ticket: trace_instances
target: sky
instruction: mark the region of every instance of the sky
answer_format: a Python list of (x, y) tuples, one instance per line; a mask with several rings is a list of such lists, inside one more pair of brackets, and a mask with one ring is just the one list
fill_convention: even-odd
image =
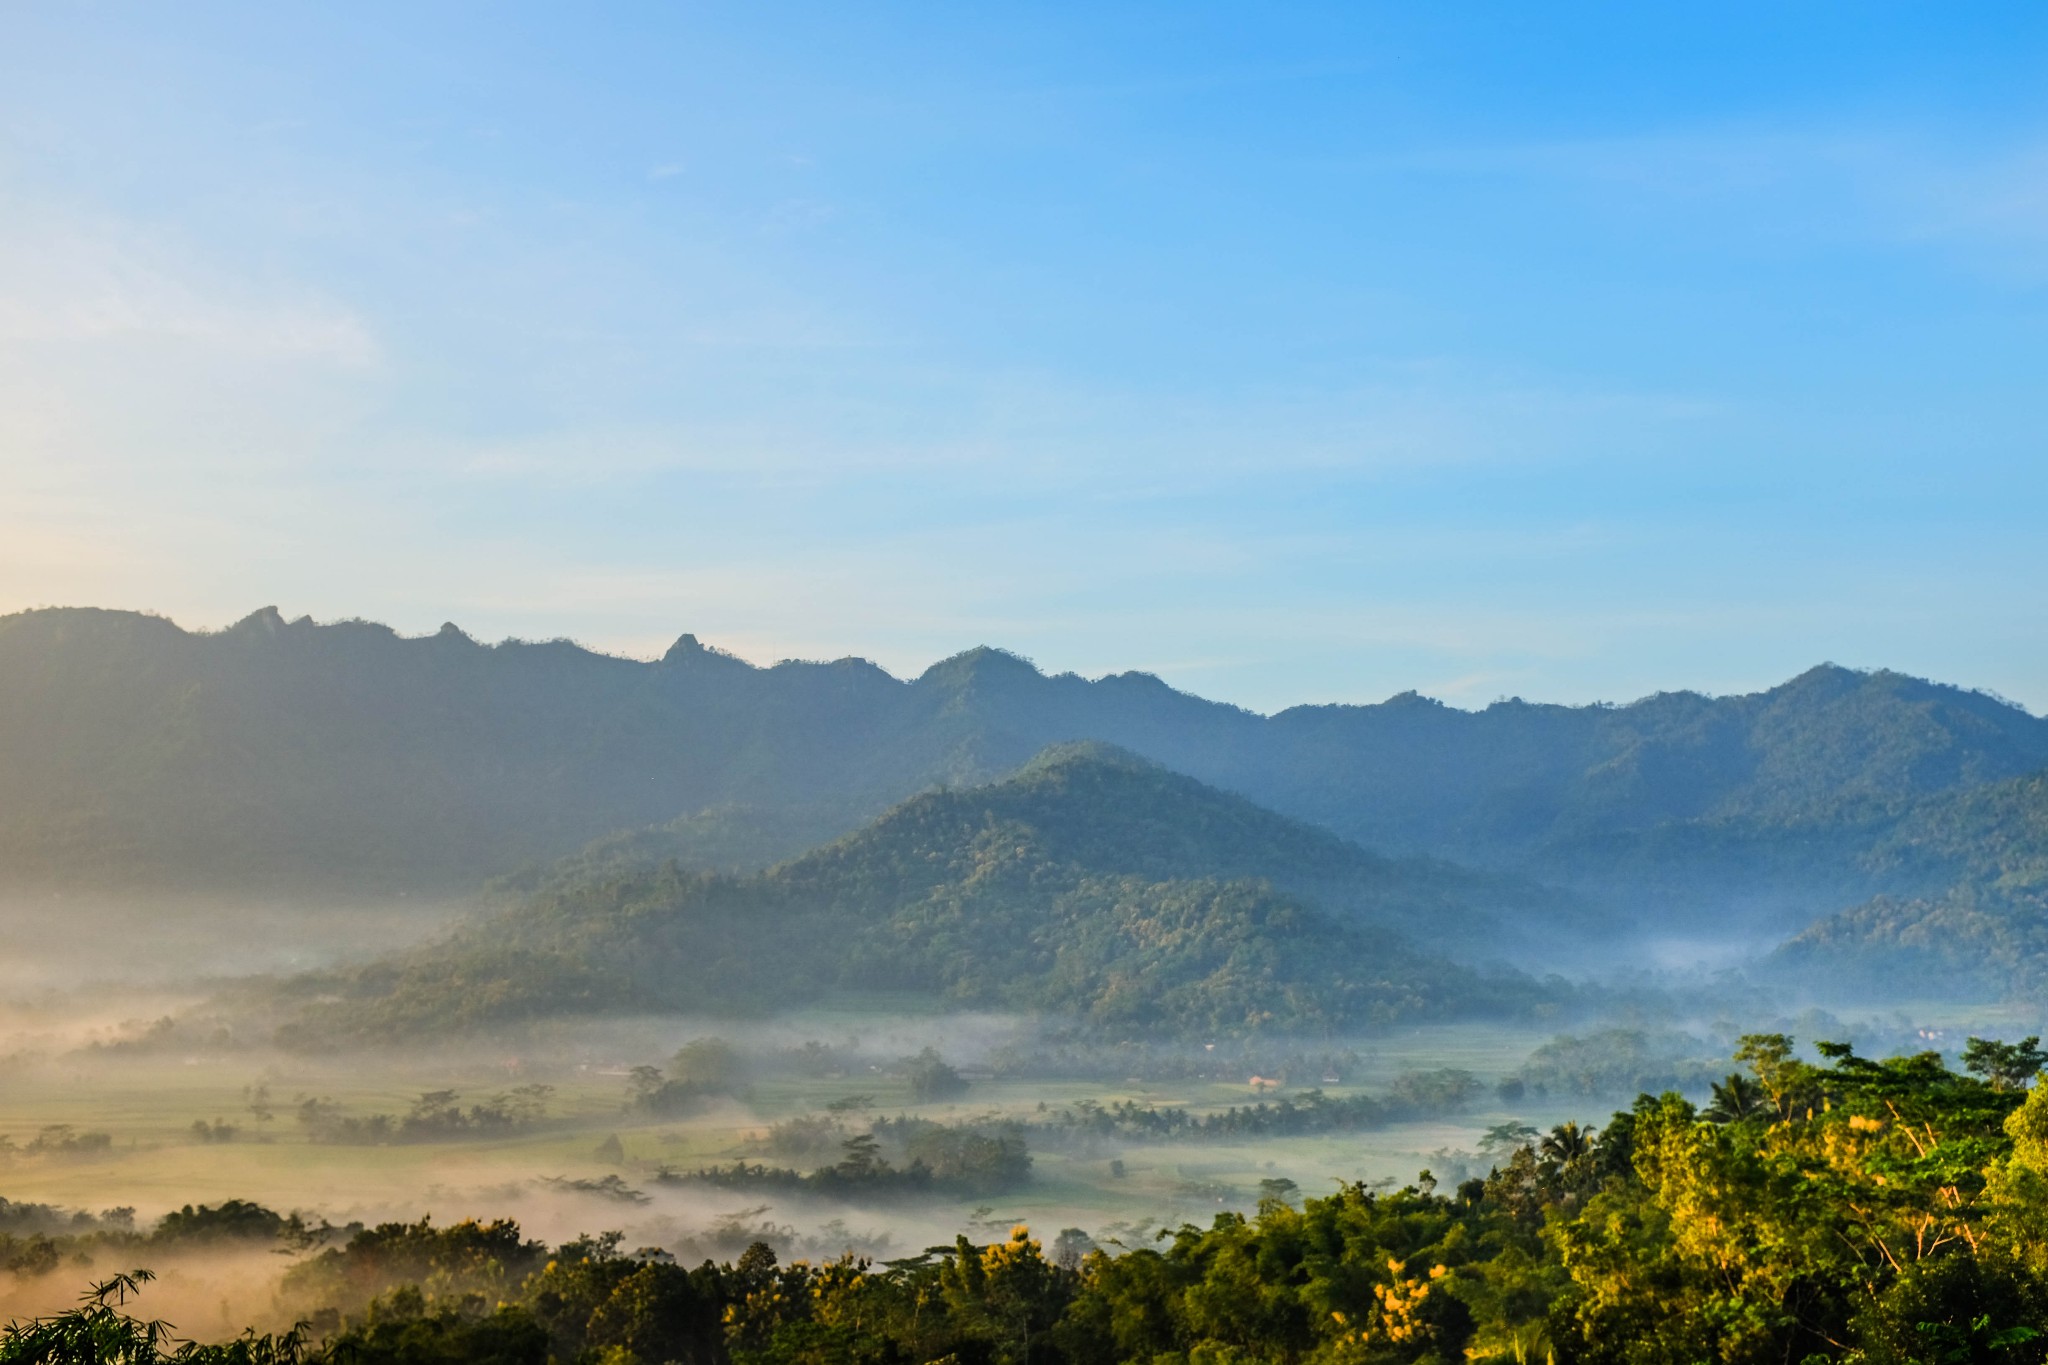
[(648, 657), (685, 630), (756, 661), (862, 655), (902, 675), (981, 643), (1090, 676), (1131, 669), (1258, 710), (1420, 691), (1461, 706), (1760, 689), (1822, 661), (1901, 670), (2048, 704), (2048, 5), (2003, 3), (1041, 5), (0, 3), (0, 612), (60, 604), (149, 610), (210, 630), (262, 606), (425, 633), (451, 619), (481, 639), (563, 637)]

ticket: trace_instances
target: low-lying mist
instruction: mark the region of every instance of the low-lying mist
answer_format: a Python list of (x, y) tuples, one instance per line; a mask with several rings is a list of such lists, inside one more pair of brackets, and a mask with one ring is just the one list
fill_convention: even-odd
[[(48, 897), (0, 907), (0, 1317), (67, 1307), (87, 1279), (142, 1266), (157, 1272), (148, 1309), (196, 1338), (287, 1324), (308, 1309), (283, 1291), (289, 1269), (378, 1224), (509, 1220), (550, 1246), (613, 1232), (619, 1248), (690, 1262), (733, 1259), (760, 1242), (785, 1259), (902, 1258), (962, 1236), (987, 1243), (1021, 1222), (1069, 1248), (1149, 1244), (1162, 1229), (1354, 1182), (1376, 1187), (1484, 1177), (1518, 1134), (1573, 1119), (1596, 1125), (1642, 1090), (1707, 1094), (1743, 1034), (1765, 1031), (1854, 1042), (1865, 1055), (1959, 1048), (1970, 1033), (2009, 1037), (2044, 1031), (2029, 1010), (1878, 1001), (1817, 1008), (1782, 982), (1755, 982), (1688, 948), (1623, 971), (1591, 957), (1568, 1004), (1525, 1017), (1305, 1033), (1163, 1037), (1022, 1014), (941, 1012), (926, 1001), (851, 995), (773, 1017), (544, 1018), (397, 1046), (290, 1051), (237, 1003), (243, 982), (360, 960), (435, 936), (466, 911), (462, 904), (119, 903)], [(209, 1217), (239, 1201), (282, 1223), (232, 1235), (166, 1235), (186, 1209)]]
[(299, 972), (365, 958), (436, 937), (475, 909), (470, 901), (405, 897), (341, 901), (283, 896), (233, 898), (185, 894), (144, 897), (91, 893), (0, 894), (0, 1002), (64, 996), (85, 987), (103, 991), (141, 989), (196, 999), (224, 981), (257, 975)]

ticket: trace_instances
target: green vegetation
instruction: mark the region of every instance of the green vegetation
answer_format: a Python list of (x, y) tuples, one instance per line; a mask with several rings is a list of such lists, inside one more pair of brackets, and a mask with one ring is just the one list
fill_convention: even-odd
[(455, 1090), (423, 1092), (404, 1115), (381, 1113), (359, 1116), (347, 1114), (335, 1101), (315, 1097), (304, 1099), (296, 1106), (296, 1117), (312, 1142), (367, 1143), (453, 1141), (516, 1133), (534, 1128), (545, 1116), (552, 1087), (538, 1084), (520, 1087), (464, 1108)]
[(817, 807), (771, 807), (730, 803), (707, 808), (659, 825), (610, 833), (563, 858), (493, 879), (486, 888), (488, 898), (522, 900), (538, 895), (569, 890), (588, 882), (630, 875), (671, 861), (692, 869), (738, 875), (759, 871), (829, 842), (880, 814), (888, 802)]
[[(1303, 1201), (1290, 1180), (1265, 1181), (1257, 1209), (1102, 1248), (1069, 1229), (1047, 1250), (1023, 1228), (984, 1244), (967, 1239), (880, 1264), (853, 1258), (784, 1264), (767, 1245), (687, 1270), (653, 1248), (625, 1255), (617, 1233), (546, 1248), (509, 1223), (393, 1224), (358, 1230), (304, 1259), (285, 1276), (284, 1298), (309, 1324), (287, 1342), (245, 1334), (246, 1348), (326, 1361), (730, 1361), (734, 1364), (952, 1359), (1002, 1365), (1117, 1365), (1125, 1361), (1420, 1362), (1505, 1358), (1591, 1365), (1665, 1365), (1666, 1361), (2040, 1364), (2048, 1350), (2048, 1085), (2034, 1084), (2039, 1044), (1972, 1041), (1960, 1074), (1931, 1052), (1876, 1061), (1826, 1041), (1807, 1062), (1784, 1034), (1748, 1035), (1705, 1112), (1675, 1094), (1644, 1095), (1601, 1127), (1497, 1125), (1493, 1171), (1445, 1191), (1427, 1174), (1390, 1193), (1354, 1183)], [(63, 1355), (66, 1340), (163, 1341), (98, 1290), (80, 1312), (14, 1325), (0, 1348), (0, 1360), (155, 1359), (141, 1354)], [(846, 1160), (876, 1166), (872, 1147)]]
[(1716, 1060), (1708, 1058), (1709, 1046), (1681, 1031), (1610, 1027), (1581, 1036), (1563, 1035), (1544, 1043), (1533, 1052), (1510, 1083), (1515, 1093), (1601, 1097), (1670, 1090), (1697, 1093), (1718, 1075)]
[[(1363, 1093), (1378, 1105), (1413, 1087), (1403, 1076), (1466, 1067), (1491, 1079), (1531, 1045), (1524, 1022), (1464, 1021), (1307, 1046), (1283, 1037), (1085, 1045), (1016, 1020), (882, 1014), (866, 1001), (779, 1019), (758, 1032), (722, 1025), (737, 1057), (728, 1094), (703, 1096), (672, 1116), (633, 1107), (636, 1062), (674, 1078), (678, 1047), (710, 1030), (639, 1020), (567, 1024), (518, 1041), (298, 1057), (191, 1042), (141, 1053), (97, 1051), (19, 1063), (6, 1077), (17, 1142), (56, 1122), (111, 1134), (111, 1152), (83, 1159), (52, 1154), (0, 1160), (0, 1192), (64, 1210), (46, 1230), (60, 1234), (71, 1209), (135, 1203), (152, 1216), (177, 1203), (253, 1199), (280, 1210), (315, 1205), (336, 1219), (486, 1212), (547, 1219), (546, 1228), (627, 1225), (641, 1241), (658, 1235), (644, 1223), (681, 1214), (681, 1230), (660, 1233), (679, 1256), (728, 1259), (763, 1237), (786, 1257), (834, 1255), (851, 1246), (878, 1257), (901, 1254), (968, 1222), (977, 1203), (998, 1205), (986, 1217), (1095, 1231), (1132, 1218), (1202, 1216), (1250, 1196), (1261, 1179), (1282, 1174), (1319, 1193), (1330, 1176), (1379, 1179), (1431, 1165), (1441, 1173), (1459, 1169), (1434, 1149), (1473, 1145), (1457, 1131), (1492, 1119), (1498, 1104), (1483, 1086), (1465, 1110), (1398, 1112), (1367, 1125), (1220, 1132), (1185, 1140), (1083, 1136), (1057, 1127), (1062, 1111), (1079, 1103), (1185, 1111), (1190, 1116), (1301, 1105), (1310, 1087), (1348, 1105)], [(657, 1175), (747, 1162), (808, 1172), (839, 1160), (846, 1137), (879, 1128), (891, 1164), (909, 1163), (892, 1128), (901, 1123), (1019, 1123), (1033, 1160), (1032, 1181), (1001, 1197), (950, 1193), (864, 1211), (810, 1199), (708, 1195), (663, 1188)], [(317, 1142), (295, 1113), (306, 1098), (326, 1099), (344, 1117), (405, 1116), (422, 1093), (455, 1090), (465, 1111), (522, 1083), (554, 1085), (545, 1118), (520, 1131), (473, 1129), (415, 1141)], [(929, 1040), (972, 1082), (966, 1094), (919, 1103), (906, 1064)], [(98, 1274), (146, 1263), (172, 1279), (166, 1316), (220, 1330), (214, 1299), (190, 1308), (166, 1260), (101, 1259)], [(190, 1123), (223, 1114), (243, 1130), (230, 1145), (194, 1141)], [(747, 1219), (746, 1234), (705, 1223), (730, 1205), (772, 1204), (776, 1213)], [(582, 1182), (613, 1176), (655, 1201), (638, 1206)], [(265, 1079), (275, 1116), (267, 1125), (244, 1108)], [(10, 1306), (44, 1308), (58, 1287), (47, 1282)], [(1563, 1110), (1535, 1103), (1517, 1110), (1545, 1123)], [(1251, 1090), (1251, 1074), (1282, 1079), (1278, 1091)]]
[(1870, 862), (1896, 880), (1929, 889), (1925, 895), (1884, 895), (1815, 923), (1779, 953), (1784, 966), (1856, 986), (1876, 978), (1913, 979), (1928, 991), (2021, 996), (2035, 995), (2048, 980), (2048, 774), (2036, 774), (1917, 803), (1870, 855)]
[(81, 1213), (66, 1214), (47, 1205), (0, 1204), (0, 1268), (12, 1274), (18, 1283), (54, 1274), (65, 1264), (84, 1264), (111, 1256), (138, 1257), (162, 1253), (174, 1254), (238, 1244), (301, 1252), (332, 1234), (331, 1227), (310, 1225), (298, 1214), (284, 1215), (252, 1201), (230, 1199), (213, 1206), (188, 1204), (165, 1215), (147, 1235), (136, 1230), (133, 1208), (112, 1209), (97, 1216)]
[[(44, 1124), (33, 1138), (18, 1148), (21, 1154), (29, 1156), (92, 1157), (106, 1154), (112, 1148), (112, 1136), (106, 1132), (78, 1131), (70, 1123)], [(0, 1154), (12, 1153), (16, 1148), (12, 1139), (0, 1135)]]
[[(1011, 1192), (1029, 1183), (1032, 1163), (1020, 1123), (951, 1125), (922, 1120), (902, 1120), (845, 1138), (840, 1160), (808, 1173), (741, 1162), (682, 1175), (663, 1174), (663, 1182), (773, 1195), (806, 1194), (822, 1198), (868, 1203), (936, 1195), (980, 1197)], [(902, 1151), (906, 1164), (895, 1165), (881, 1152), (884, 1134)]]
[[(1086, 745), (1054, 751), (1001, 784), (916, 796), (861, 832), (751, 879), (687, 872), (674, 865), (552, 892), (442, 944), (339, 977), (309, 978), (291, 989), (317, 998), (280, 1035), (299, 1048), (450, 1033), (556, 1015), (631, 1012), (751, 1013), (813, 1001), (834, 989), (899, 992), (962, 1005), (1069, 1017), (1098, 1032), (1226, 1035), (1248, 1031), (1340, 1028), (1474, 1012), (1522, 1013), (1558, 993), (1521, 977), (1482, 974), (1416, 950), (1392, 925), (1479, 914), (1457, 898), (1465, 880), (1430, 864), (1393, 864), (1246, 802), (1117, 752)], [(1274, 888), (1270, 874), (1341, 886), (1341, 913)]]
[(188, 1341), (171, 1346), (172, 1324), (137, 1318), (124, 1311), (129, 1298), (154, 1276), (147, 1269), (139, 1269), (90, 1286), (79, 1309), (44, 1319), (12, 1322), (0, 1331), (0, 1360), (10, 1365), (158, 1365), (162, 1362), (178, 1362), (182, 1365), (295, 1365), (329, 1357), (308, 1349), (303, 1333), (297, 1328), (279, 1335), (249, 1333), (232, 1343), (209, 1345)]
[(633, 1066), (629, 1074), (627, 1111), (648, 1117), (675, 1117), (692, 1112), (712, 1097), (733, 1094), (741, 1078), (742, 1066), (738, 1052), (725, 1040), (713, 1037), (694, 1040), (675, 1053), (667, 1070), (650, 1065)]
[(1336, 1099), (1315, 1088), (1300, 1095), (1197, 1115), (1184, 1107), (1144, 1105), (1125, 1100), (1107, 1106), (1084, 1100), (1029, 1128), (1064, 1140), (1114, 1138), (1130, 1142), (1229, 1141), (1310, 1134), (1359, 1132), (1398, 1122), (1462, 1113), (1482, 1088), (1476, 1077), (1463, 1069), (1443, 1068), (1400, 1075), (1383, 1095), (1359, 1094)]
[(913, 1101), (924, 1102), (951, 1098), (965, 1093), (970, 1086), (955, 1068), (941, 1058), (935, 1049), (927, 1047), (906, 1062), (905, 1071)]

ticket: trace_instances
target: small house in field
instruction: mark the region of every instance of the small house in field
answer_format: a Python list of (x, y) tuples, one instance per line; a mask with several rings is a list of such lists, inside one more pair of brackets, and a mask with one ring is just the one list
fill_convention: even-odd
[(1276, 1090), (1282, 1086), (1282, 1079), (1266, 1077), (1254, 1074), (1249, 1079), (1249, 1088), (1255, 1092), (1262, 1092)]

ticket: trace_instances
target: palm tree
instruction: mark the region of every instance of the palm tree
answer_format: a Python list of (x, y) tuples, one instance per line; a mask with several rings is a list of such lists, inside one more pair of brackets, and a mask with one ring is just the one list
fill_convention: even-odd
[(1757, 1115), (1771, 1107), (1770, 1098), (1759, 1080), (1734, 1072), (1722, 1082), (1712, 1085), (1713, 1102), (1701, 1116), (1715, 1123), (1738, 1122)]
[(1571, 1168), (1590, 1157), (1596, 1130), (1589, 1127), (1582, 1128), (1576, 1121), (1568, 1121), (1553, 1128), (1541, 1141), (1539, 1150), (1542, 1156), (1562, 1168)]
[(1577, 1193), (1596, 1180), (1595, 1145), (1596, 1130), (1568, 1121), (1555, 1127), (1537, 1143), (1536, 1154), (1540, 1158), (1542, 1179), (1551, 1189), (1562, 1192), (1566, 1200), (1576, 1198)]

